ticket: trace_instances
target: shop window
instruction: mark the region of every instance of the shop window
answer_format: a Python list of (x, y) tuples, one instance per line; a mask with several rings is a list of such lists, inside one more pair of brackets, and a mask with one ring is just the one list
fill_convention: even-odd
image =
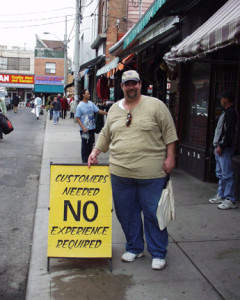
[(183, 114), (184, 125), (183, 128), (183, 142), (199, 148), (206, 148), (208, 115), (209, 93), (210, 71), (210, 64), (199, 63), (195, 62), (189, 67), (187, 72), (188, 76), (185, 82), (185, 90), (184, 92), (186, 100), (184, 98), (183, 109), (184, 107)]
[(107, 19), (108, 13), (107, 1), (106, 0), (102, 0), (100, 1), (99, 10), (99, 33), (105, 33), (107, 29), (107, 25), (108, 17)]
[(238, 67), (237, 66), (229, 65), (230, 66), (225, 65), (224, 68), (221, 66), (215, 66), (214, 71), (214, 110), (213, 115), (214, 113), (213, 119), (214, 123), (213, 130), (215, 131), (216, 126), (219, 118), (222, 112), (222, 108), (220, 102), (221, 97), (224, 91), (229, 91), (233, 92), (236, 96), (237, 87), (238, 69)]
[(45, 73), (48, 74), (55, 74), (56, 72), (56, 63), (46, 63), (45, 68)]

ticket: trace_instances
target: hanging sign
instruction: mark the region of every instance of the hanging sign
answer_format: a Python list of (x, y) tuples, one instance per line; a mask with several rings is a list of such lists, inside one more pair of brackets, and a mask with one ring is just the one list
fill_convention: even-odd
[(48, 240), (48, 257), (101, 257), (112, 258), (112, 193), (110, 180), (109, 167), (100, 165), (88, 167), (84, 165), (65, 165), (51, 164), (50, 185), (50, 198), (49, 217)]

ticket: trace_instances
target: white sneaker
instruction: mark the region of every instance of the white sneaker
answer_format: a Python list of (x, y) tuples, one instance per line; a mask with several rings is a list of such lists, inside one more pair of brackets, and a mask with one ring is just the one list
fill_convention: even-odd
[(209, 203), (214, 204), (218, 204), (222, 203), (225, 199), (222, 199), (217, 193), (216, 195), (209, 199)]
[(152, 261), (152, 269), (155, 270), (159, 270), (163, 269), (166, 265), (166, 261), (165, 259), (153, 258)]
[(143, 257), (144, 253), (142, 252), (141, 252), (137, 254), (135, 254), (130, 252), (126, 252), (122, 255), (121, 259), (122, 261), (127, 262), (131, 262), (135, 260), (137, 258)]
[(224, 210), (230, 209), (234, 209), (237, 208), (237, 205), (230, 200), (227, 199), (223, 201), (222, 204), (218, 205), (218, 208)]

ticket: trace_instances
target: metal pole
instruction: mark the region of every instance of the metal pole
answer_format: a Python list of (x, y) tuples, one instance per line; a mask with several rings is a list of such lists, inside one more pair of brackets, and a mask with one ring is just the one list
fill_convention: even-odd
[(76, 14), (75, 19), (76, 17), (75, 35), (75, 44), (74, 63), (74, 68), (75, 66), (74, 73), (74, 86), (75, 98), (74, 96), (75, 102), (75, 110), (78, 103), (79, 97), (78, 92), (78, 88), (79, 74), (78, 76), (79, 70), (79, 35), (80, 19), (79, 21), (80, 15), (80, 1), (78, 0), (76, 0)]
[(66, 95), (66, 93), (65, 89), (68, 83), (68, 69), (67, 65), (68, 67), (67, 60), (67, 42), (68, 44), (67, 37), (67, 16), (65, 16), (65, 26), (64, 43), (64, 95)]

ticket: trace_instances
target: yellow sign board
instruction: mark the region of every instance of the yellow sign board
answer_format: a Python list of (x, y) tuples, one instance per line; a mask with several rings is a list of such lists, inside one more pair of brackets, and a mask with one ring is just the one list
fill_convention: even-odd
[(50, 197), (48, 239), (48, 257), (99, 257), (112, 258), (112, 193), (110, 180), (109, 167), (99, 165), (89, 168), (84, 165), (65, 165), (51, 164), (50, 185)]

